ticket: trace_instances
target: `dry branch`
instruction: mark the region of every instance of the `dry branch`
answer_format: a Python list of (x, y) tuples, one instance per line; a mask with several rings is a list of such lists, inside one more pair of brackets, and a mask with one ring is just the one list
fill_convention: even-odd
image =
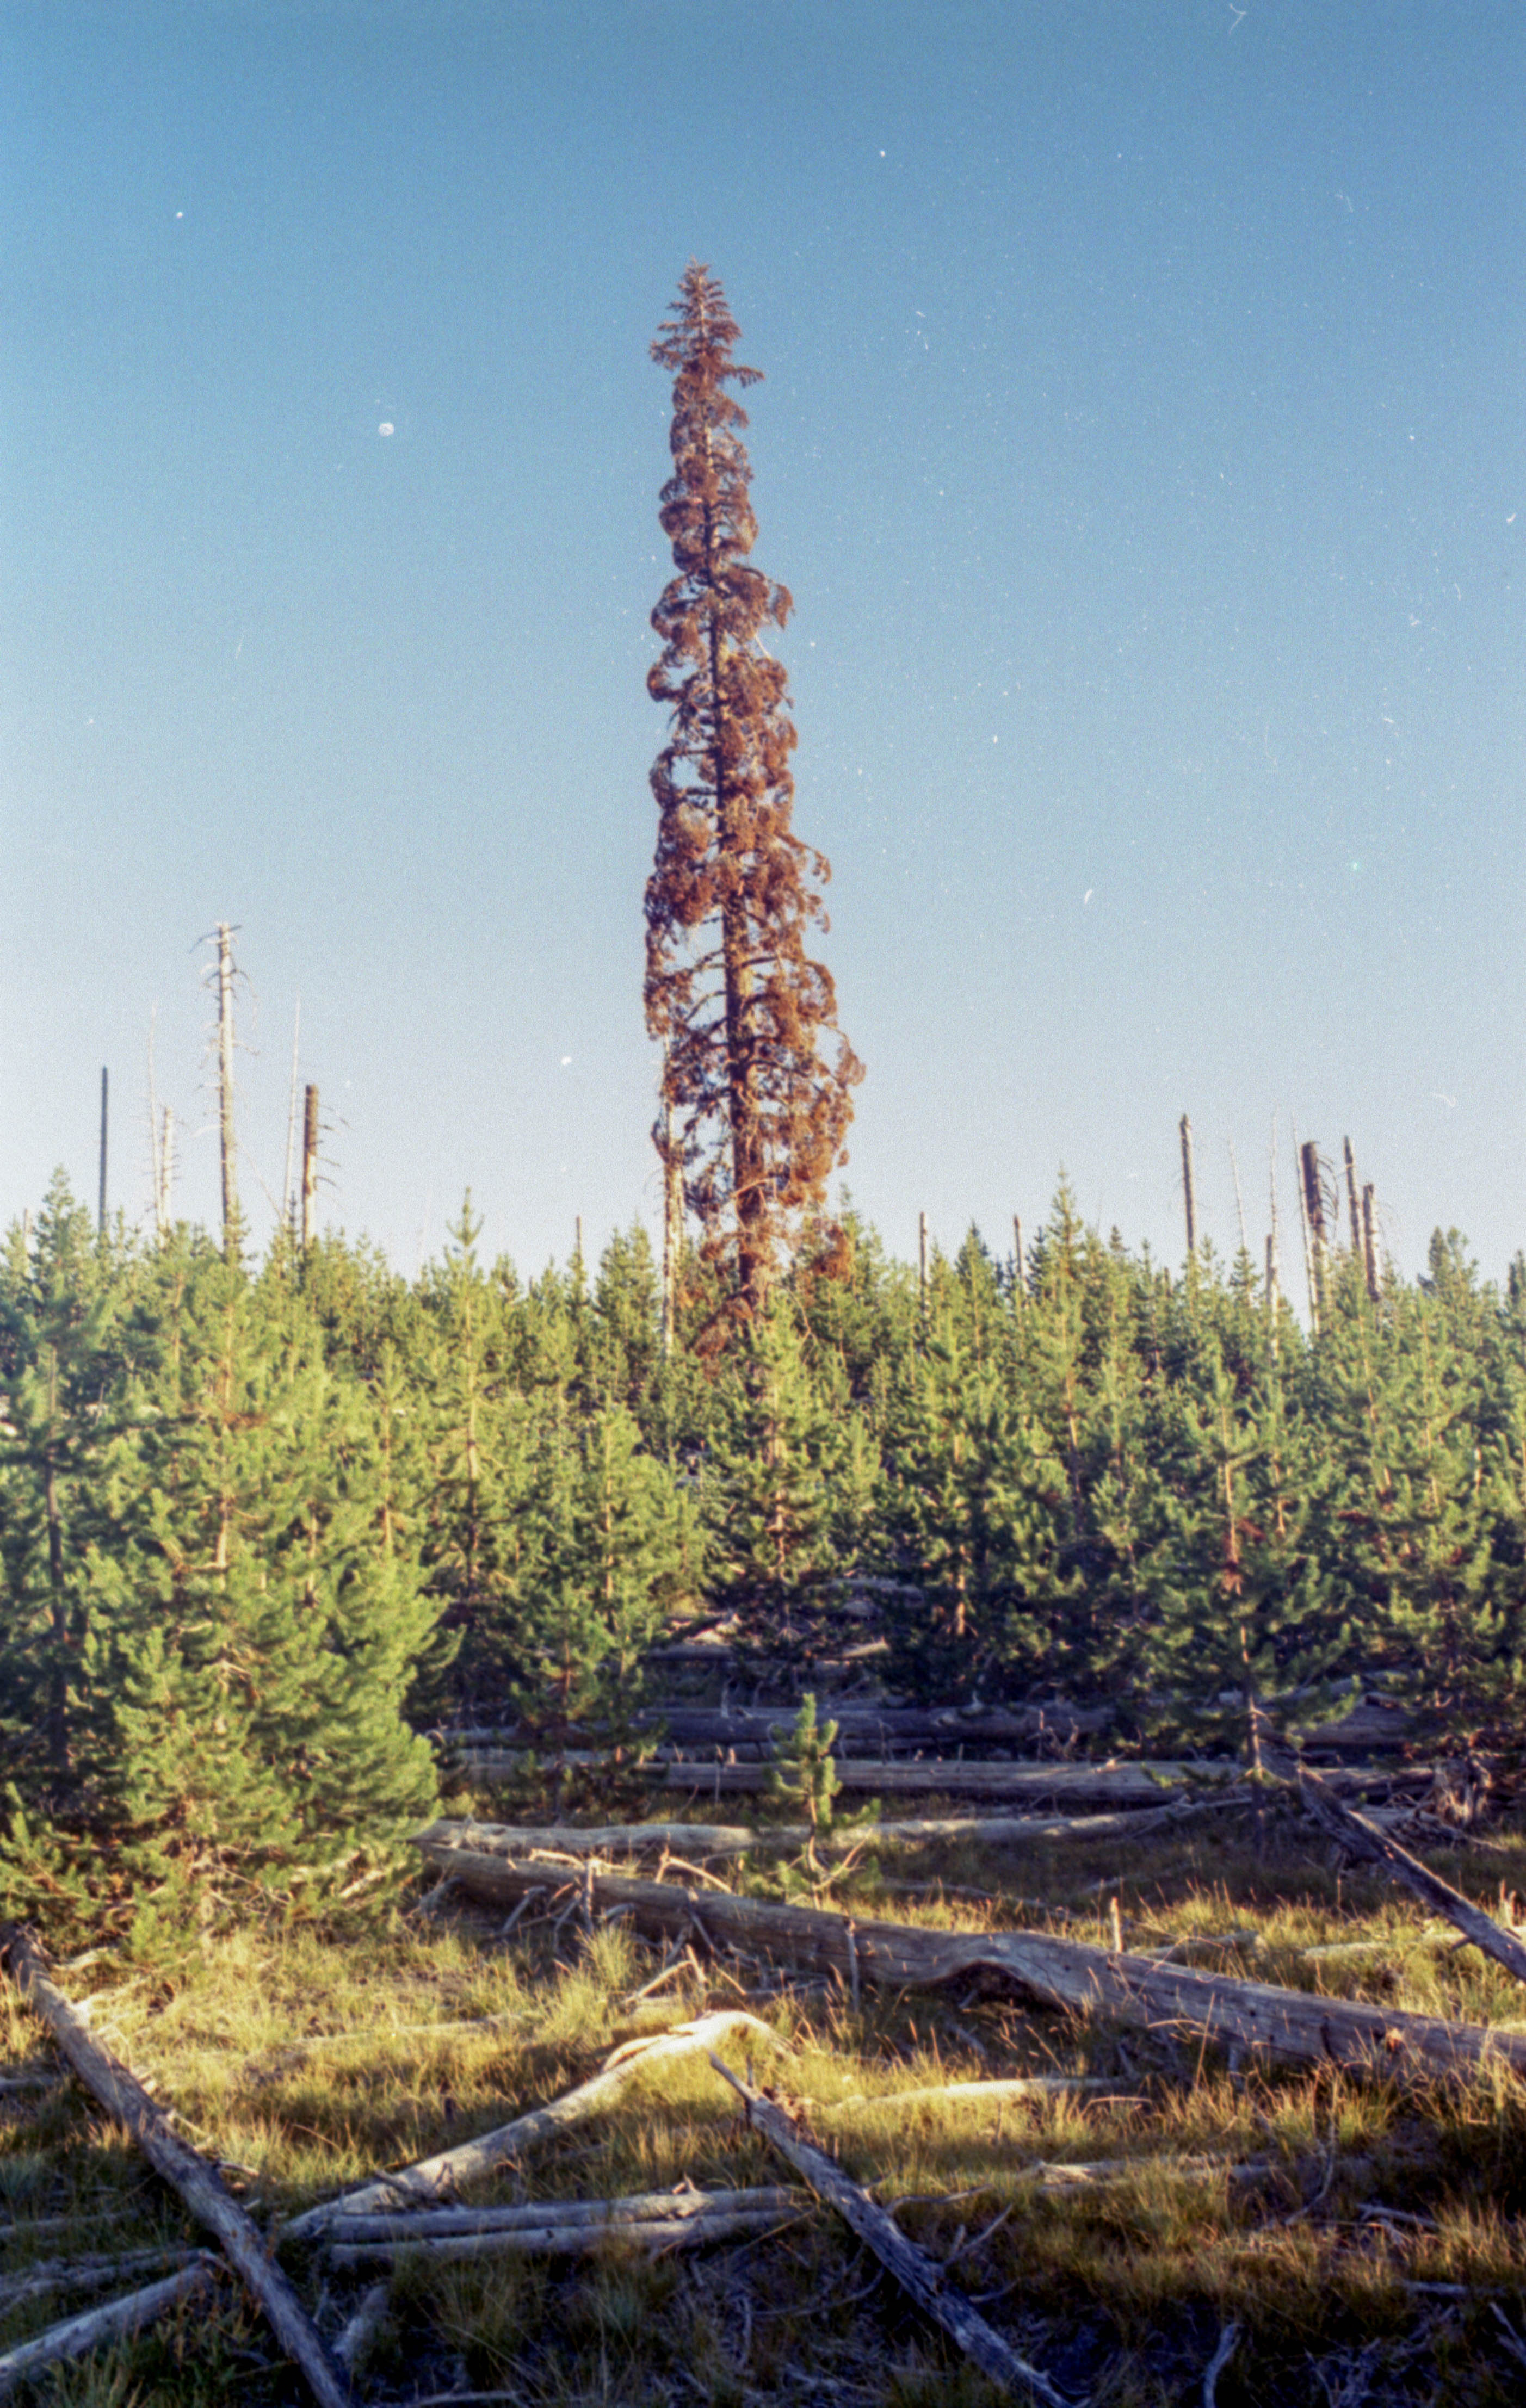
[(284, 2352), (300, 2369), (322, 2408), (348, 2408), (348, 2387), (301, 2306), (287, 2277), (270, 2263), (262, 2237), (226, 2190), (214, 2168), (172, 2131), (167, 2119), (134, 2075), (91, 2034), (70, 2002), (52, 1981), (42, 1951), (30, 1932), (11, 1927), (5, 1935), (3, 1961), (14, 1984), (50, 2029), (62, 2054), (84, 2086), (130, 2135), (158, 2173), (174, 2186), (194, 2217), (212, 2232), (270, 2324)]
[(64, 2321), (0, 2356), (0, 2398), (8, 2397), (18, 2385), (51, 2364), (83, 2356), (103, 2344), (132, 2337), (172, 2308), (203, 2296), (211, 2287), (215, 2262), (205, 2257), (200, 2261), (138, 2291)]
[(1086, 2092), (1117, 2092), (1117, 2084), (1100, 2078), (1037, 2076), (957, 2082), (870, 2097), (856, 2095), (813, 2108), (816, 2115), (847, 2115), (874, 2112), (900, 2113), (920, 2107), (1002, 2105), (1015, 2100), (1062, 2098)]
[(1314, 1822), (1353, 1856), (1380, 1866), (1435, 1912), (1445, 1914), (1459, 1930), (1519, 1981), (1526, 1982), (1526, 1944), (1414, 1856), (1366, 1816), (1340, 1803), (1317, 1779), (1303, 1770), (1300, 1776), (1300, 1795)]
[[(857, 1920), (855, 1942), (861, 1981), (876, 1987), (935, 1986), (984, 1971), (1000, 1974), (1038, 2002), (1064, 2011), (1109, 2015), (1128, 2024), (1190, 2033), (1284, 2062), (1450, 2074), (1472, 2071), (1491, 2057), (1526, 2075), (1526, 2035), (1240, 1980), (1032, 1931), (957, 1932), (890, 1922)], [(713, 1939), (813, 1972), (849, 1977), (845, 1914), (706, 1893), (703, 1918)], [(629, 1904), (637, 1927), (650, 1934), (686, 1935), (694, 1913), (688, 1895), (679, 1886), (600, 1873), (593, 1885), (599, 1904)], [(423, 1852), (443, 1870), (447, 1863), (463, 1890), (491, 1905), (509, 1903), (537, 1878), (536, 1870), (497, 1856), (427, 1843)]]
[(615, 2052), (599, 2073), (564, 2097), (458, 2147), (372, 2181), (304, 2213), (284, 2228), (282, 2239), (304, 2239), (327, 2230), (336, 2219), (446, 2198), (461, 2184), (492, 2172), (525, 2149), (592, 2117), (614, 2101), (638, 2071), (657, 2060), (711, 2049), (713, 2043), (741, 2030), (771, 2045), (778, 2044), (769, 2026), (739, 2010), (710, 2014), (664, 2033), (628, 2042)]
[(804, 2138), (785, 2112), (739, 2078), (713, 2055), (711, 2063), (746, 2102), (748, 2119), (844, 2220), (918, 2304), (990, 2380), (1009, 2389), (1024, 2386), (1050, 2408), (1068, 2408), (1064, 2397), (1034, 2368), (1016, 2355), (957, 2290), (945, 2285), (944, 2269), (900, 2232), (891, 2215), (845, 2175), (830, 2157)]

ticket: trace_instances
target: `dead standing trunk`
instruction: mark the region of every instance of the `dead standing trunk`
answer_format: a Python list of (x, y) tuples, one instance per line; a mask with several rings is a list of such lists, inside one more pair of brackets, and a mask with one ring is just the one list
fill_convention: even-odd
[(314, 1240), (319, 1133), (319, 1091), (316, 1084), (310, 1083), (305, 1087), (302, 1164), (300, 1237), (303, 1253), (307, 1252)]
[(236, 1241), (238, 1219), (234, 1109), (234, 1040), (232, 930), (228, 924), (216, 924), (218, 1008), (220, 1146), (223, 1249), (230, 1249)]

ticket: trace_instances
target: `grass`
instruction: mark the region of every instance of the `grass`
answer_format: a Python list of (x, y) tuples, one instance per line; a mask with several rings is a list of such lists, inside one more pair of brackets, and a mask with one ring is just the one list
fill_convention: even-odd
[[(1338, 2071), (1235, 2074), (1215, 2052), (1178, 2039), (1038, 2012), (978, 1984), (951, 1994), (866, 1995), (857, 2015), (839, 1988), (794, 1987), (753, 2003), (782, 2042), (769, 2071), (846, 2169), (899, 2211), (903, 2230), (943, 2258), (1006, 2336), (1066, 2391), (1116, 2408), (1201, 2401), (1203, 2370), (1227, 2325), (1242, 2329), (1217, 2386), (1220, 2408), (1286, 2401), (1488, 2406), (1520, 2397), (1526, 2344), (1526, 2087), (1499, 2067), (1464, 2085), (1359, 2085)], [(635, 2012), (622, 2004), (656, 1961), (617, 1925), (584, 1943), (523, 1924), (508, 1944), (474, 1912), (422, 1923), (398, 1910), (327, 1928), (266, 1928), (200, 1942), (171, 1964), (82, 1971), (65, 1986), (96, 1992), (95, 2028), (142, 2074), (261, 2219), (285, 2215), (353, 2181), (468, 2137), (583, 2080), (619, 2041), (739, 1996), (694, 1972)], [(813, 2209), (771, 2237), (653, 2263), (614, 2250), (597, 2259), (400, 2266), (363, 2388), (380, 2402), (470, 2388), (502, 2391), (527, 2408), (638, 2402), (827, 2402), (890, 2408), (994, 2398), (828, 2214)], [(888, 1850), (836, 1885), (854, 1912), (971, 1929), (1019, 1923), (1103, 1941), (1116, 1895), (1132, 1948), (1187, 1941), (1186, 1960), (1341, 1996), (1521, 2027), (1526, 1999), (1501, 1971), (1436, 1932), (1392, 1887), (1329, 1870), (1300, 1830), (1274, 1824), (1263, 1858), (1232, 1817), (1135, 1842)], [(194, 2238), (178, 2202), (74, 2085), (0, 2102), (0, 2287), (34, 2262)], [(613, 2110), (477, 2188), (482, 2198), (549, 2198), (789, 2180), (702, 2060), (674, 2060), (640, 2081)], [(38, 2383), (37, 2396), (81, 2408), (296, 2401), (298, 2383), (230, 2287), (217, 2305)], [(892, 2105), (900, 2091), (1024, 2071), (1103, 2076), (1108, 2089), (1006, 2102)], [(1526, 1841), (1502, 1833), (1498, 1849), (1433, 1860), (1484, 1902), (1526, 1881)], [(322, 2329), (334, 2334), (360, 2293), (295, 2246), (285, 2260)], [(39, 2029), (8, 1992), (0, 2000), (0, 2056), (9, 2068), (48, 2059)], [(5, 2347), (75, 2303), (24, 2302), (0, 2323)], [(776, 1868), (726, 1870), (727, 1878), (777, 1895)], [(1094, 2170), (1067, 2190), (1040, 2185), (1056, 2163)], [(941, 1899), (938, 1884), (991, 1897)], [(1306, 1950), (1374, 1943), (1332, 1958)]]

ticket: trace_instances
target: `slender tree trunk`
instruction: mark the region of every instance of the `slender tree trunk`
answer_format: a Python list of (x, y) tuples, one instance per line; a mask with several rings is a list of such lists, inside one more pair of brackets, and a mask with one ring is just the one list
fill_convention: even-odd
[(108, 1198), (108, 1069), (103, 1066), (101, 1075), (98, 1214), (98, 1233), (104, 1238), (107, 1226)]
[(217, 924), (220, 1135), (223, 1228), (225, 1250), (235, 1241), (238, 1218), (237, 1184), (236, 1139), (233, 1104), (234, 1080), (234, 1043), (232, 931), (228, 924)]
[(918, 1260), (918, 1290), (920, 1310), (925, 1315), (928, 1302), (929, 1272), (928, 1223), (926, 1211), (919, 1212)]
[(304, 1253), (311, 1246), (315, 1234), (315, 1215), (319, 1132), (319, 1091), (316, 1083), (308, 1083), (305, 1088), (300, 1214), (300, 1240)]
[(156, 1221), (161, 1237), (167, 1236), (172, 1226), (172, 1192), (174, 1148), (174, 1119), (172, 1107), (166, 1104), (164, 1109), (161, 1139), (158, 1156), (158, 1189), (156, 1198)]
[(1026, 1301), (1029, 1294), (1028, 1279), (1024, 1251), (1023, 1229), (1020, 1217), (1015, 1215), (1013, 1224), (1015, 1243), (1015, 1268), (1016, 1292), (1020, 1300)]
[(1370, 1299), (1375, 1303), (1378, 1301), (1379, 1290), (1375, 1189), (1373, 1183), (1366, 1183), (1361, 1192), (1362, 1249), (1367, 1290)]
[(1189, 1260), (1195, 1259), (1197, 1240), (1195, 1191), (1191, 1125), (1188, 1117), (1184, 1113), (1180, 1123), (1186, 1224), (1187, 1253)]
[(289, 1230), (295, 1235), (298, 1217), (297, 1197), (294, 1185), (294, 1162), (296, 1125), (299, 1053), (300, 998), (298, 994), (295, 1006), (289, 1097), (287, 1134), (281, 1198), (282, 1217)]
[(1249, 1254), (1243, 1196), (1235, 1150), (1231, 1140), (1228, 1148), (1235, 1194), (1241, 1254), (1248, 1259)]
[(683, 1232), (684, 1196), (682, 1157), (675, 1141), (671, 1099), (666, 1092), (666, 1054), (662, 1151), (664, 1202), (664, 1239), (662, 1282), (662, 1344), (665, 1356), (672, 1354), (675, 1339)]
[[(1310, 1217), (1307, 1201), (1306, 1178), (1306, 1158), (1314, 1148), (1300, 1148), (1295, 1125), (1291, 1130), (1295, 1154), (1295, 1185), (1298, 1196), (1302, 1243), (1312, 1334), (1318, 1337), (1320, 1325), (1320, 1301), (1310, 1233)], [(1316, 1168), (1316, 1198), (1317, 1202), (1317, 1173)]]
[(1343, 1140), (1344, 1164), (1347, 1194), (1352, 1252), (1354, 1256), (1360, 1257), (1363, 1251), (1361, 1221), (1354, 1153), (1351, 1141), (1348, 1136)]
[(52, 1653), (49, 1687), (50, 1751), (54, 1775), (62, 1779), (68, 1774), (67, 1682), (68, 1614), (65, 1579), (63, 1529), (57, 1487), (57, 1434), (58, 1383), (56, 1353), (49, 1348), (48, 1376), (49, 1430), (44, 1466), (44, 1498), (47, 1527)]

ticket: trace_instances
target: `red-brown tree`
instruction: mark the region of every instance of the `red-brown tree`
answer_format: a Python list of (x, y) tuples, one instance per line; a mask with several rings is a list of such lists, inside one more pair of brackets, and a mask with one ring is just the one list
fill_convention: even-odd
[[(827, 1179), (840, 1162), (860, 1065), (838, 1027), (831, 975), (804, 953), (808, 925), (828, 926), (819, 891), (830, 866), (792, 831), (794, 730), (785, 671), (764, 647), (764, 629), (785, 624), (793, 599), (747, 562), (757, 531), (749, 495), (752, 473), (741, 435), (748, 418), (728, 389), (761, 380), (731, 356), (740, 335), (718, 280), (691, 262), (652, 355), (674, 375), (673, 473), (662, 490), (660, 520), (677, 568), (652, 617), (664, 649), (647, 681), (653, 696), (671, 709), (669, 736), (651, 773), (660, 818), (655, 865), (646, 891), (648, 1031), (665, 1044), (664, 1093), (681, 1155), (684, 1200), (701, 1226), (701, 1255), (723, 1268), (734, 1307), (749, 1317), (763, 1301), (785, 1248), (824, 1213)], [(823, 1060), (822, 1039), (837, 1036), (835, 1060)], [(655, 1134), (660, 1154), (668, 1143), (661, 1120)]]

